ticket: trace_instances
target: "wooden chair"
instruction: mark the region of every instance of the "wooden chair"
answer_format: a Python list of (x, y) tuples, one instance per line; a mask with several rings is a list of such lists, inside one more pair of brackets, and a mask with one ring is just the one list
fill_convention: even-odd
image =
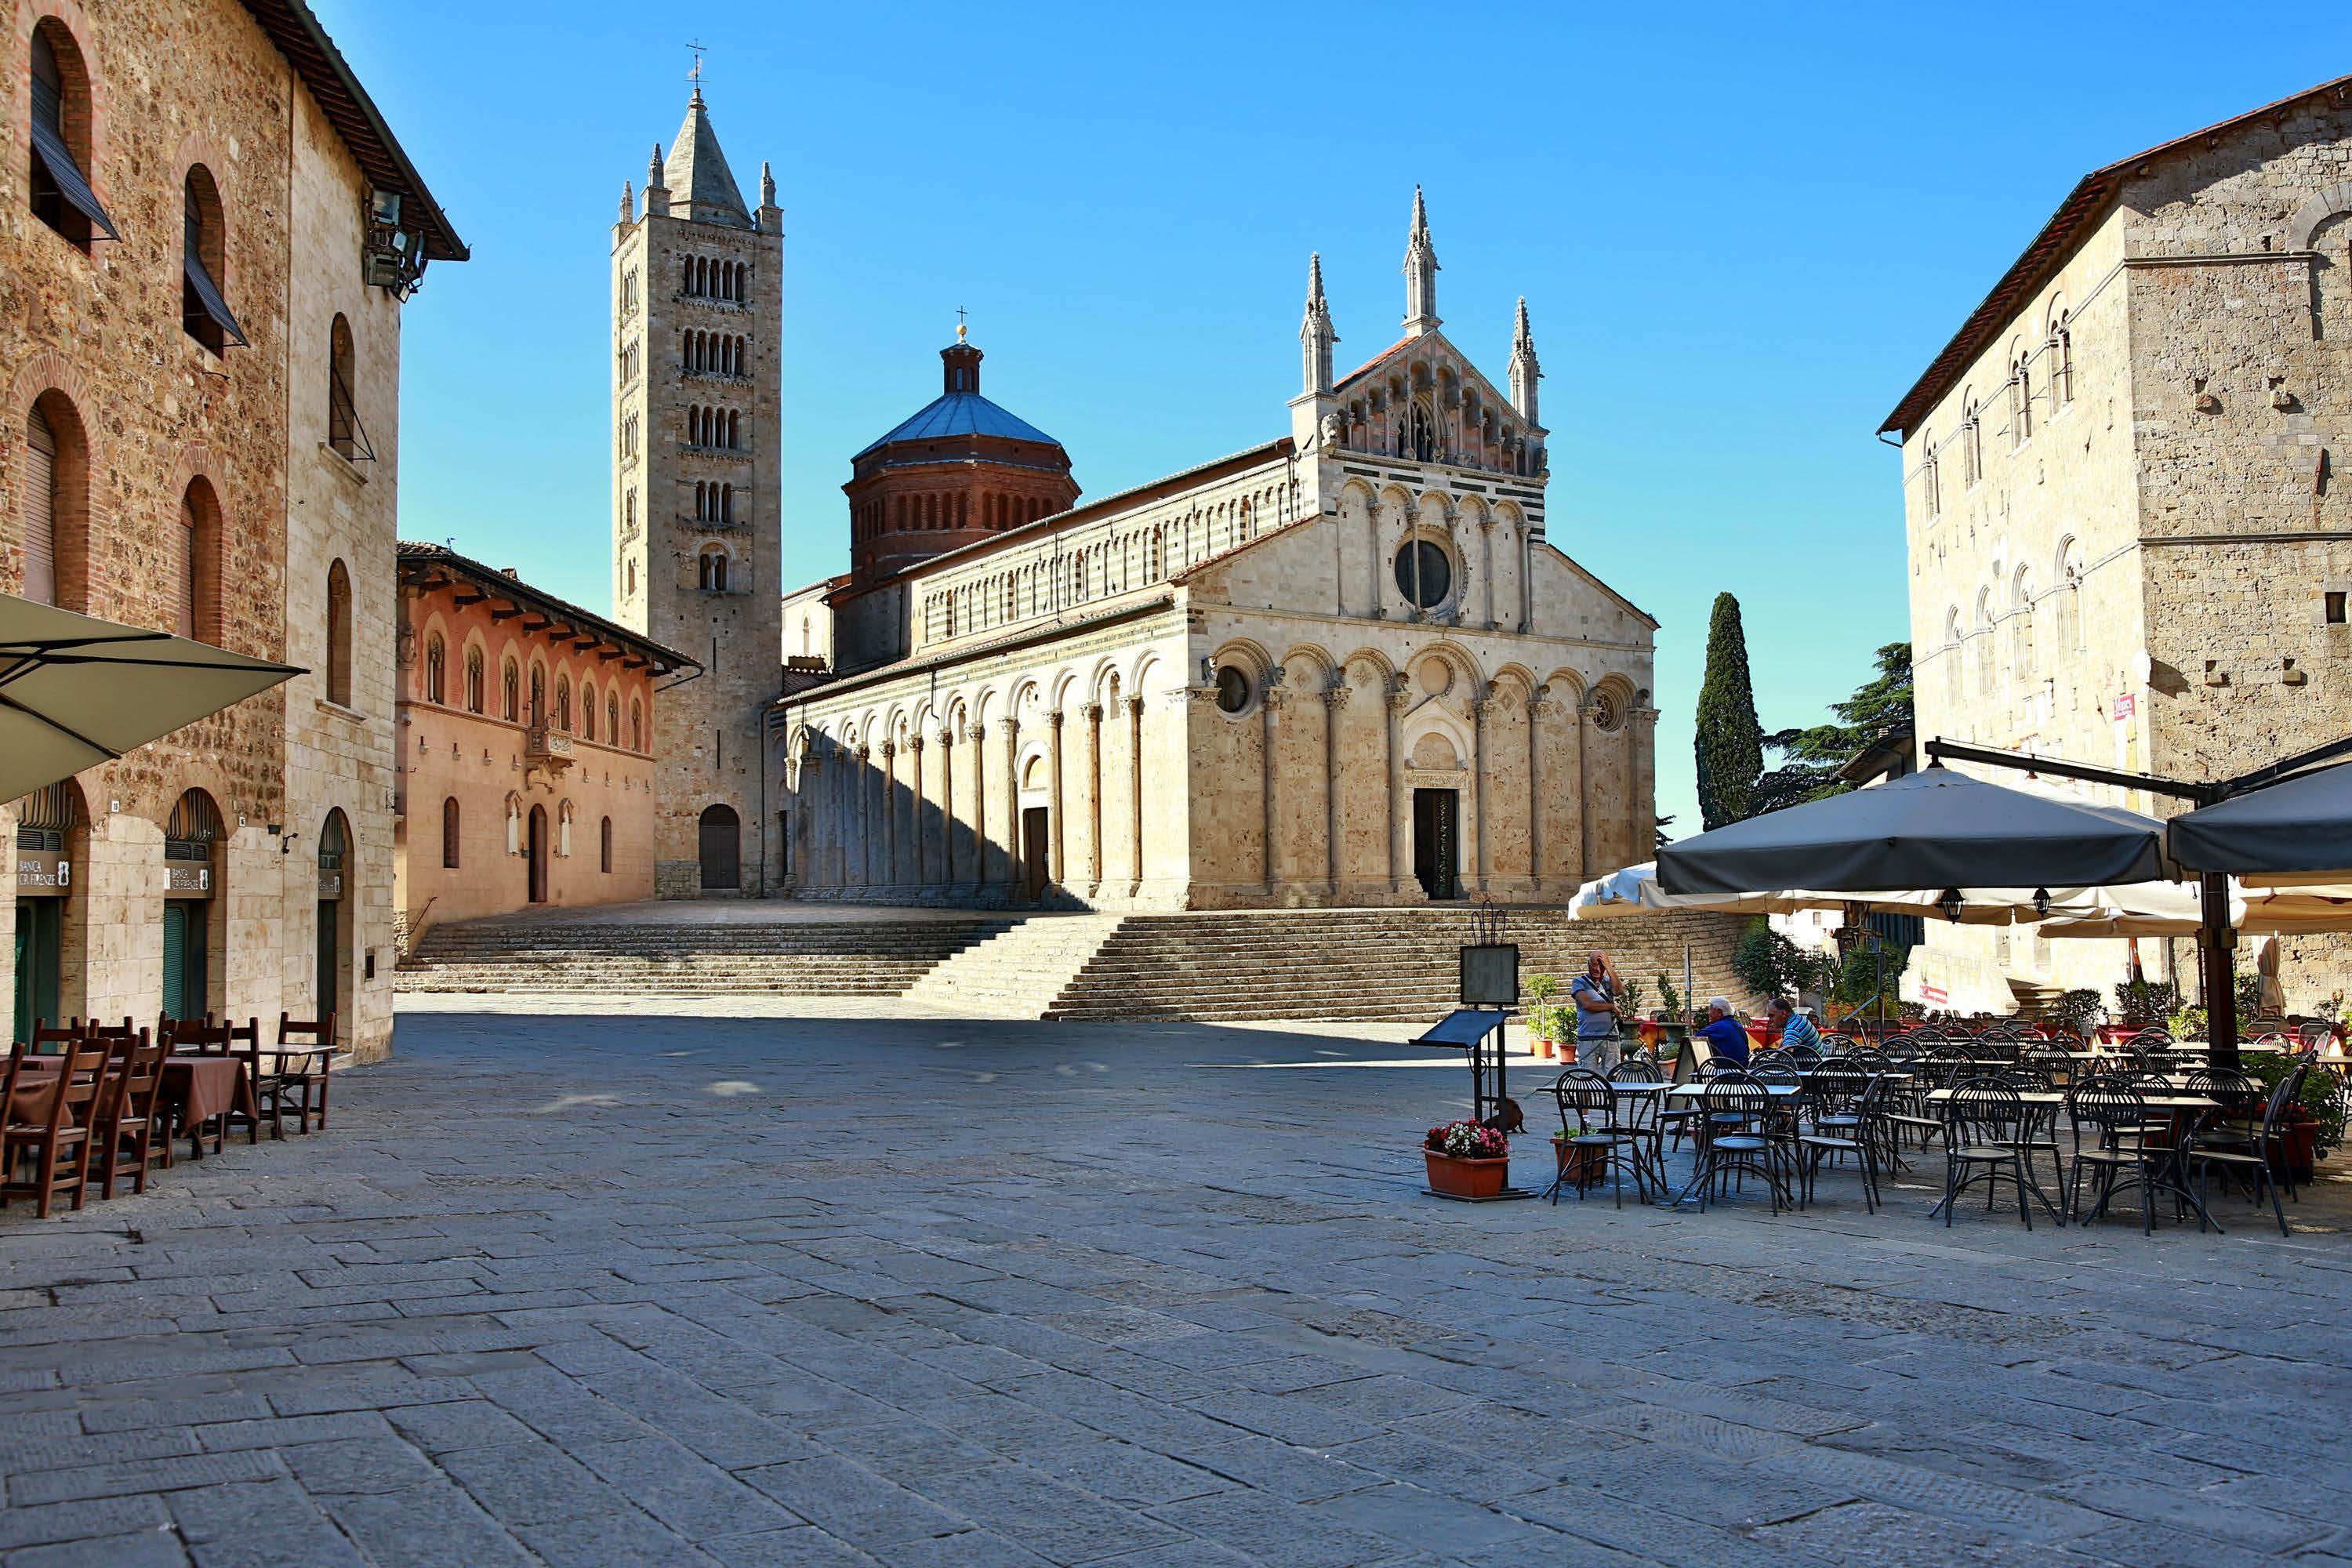
[[(81, 1044), (68, 1050), (54, 1075), (55, 1087), (42, 1119), (19, 1124), (13, 1116), (28, 1085), (21, 1069), (14, 1076), (8, 1118), (0, 1128), (0, 1208), (13, 1196), (35, 1197), (38, 1217), (47, 1217), (55, 1195), (61, 1188), (70, 1194), (70, 1207), (81, 1208), (91, 1146), (90, 1131), (96, 1104), (105, 1081), (109, 1052), (104, 1045)], [(28, 1179), (16, 1179), (16, 1162), (20, 1155), (30, 1155), (33, 1168)]]
[(314, 1110), (322, 1131), (328, 1125), (329, 1084), (337, 1034), (337, 1015), (330, 1012), (323, 1019), (302, 1021), (281, 1012), (272, 1071), (255, 1076), (257, 1100), (271, 1118), (275, 1136), (283, 1137), (282, 1115), (289, 1104), (298, 1115), (298, 1129), (307, 1135)]
[(78, 1019), (69, 1024), (48, 1025), (46, 1021), (37, 1017), (29, 1043), (32, 1053), (37, 1055), (65, 1055), (87, 1038), (87, 1026)]
[[(171, 1054), (205, 1057), (220, 1057), (233, 1054), (232, 1030), (228, 1025), (192, 1020), (177, 1021), (171, 1036), (165, 1043)], [(184, 1135), (190, 1139), (192, 1157), (202, 1158), (204, 1137), (210, 1131), (215, 1154), (225, 1147), (229, 1114), (224, 1114), (193, 1123), (183, 1108), (166, 1107), (166, 1115), (177, 1124), (165, 1126), (163, 1163), (168, 1170), (173, 1163), (172, 1145), (175, 1137)]]
[(93, 1174), (101, 1199), (110, 1199), (126, 1159), (134, 1194), (144, 1194), (153, 1156), (153, 1138), (166, 1046), (141, 1038), (123, 1059), (110, 1111), (98, 1117)]

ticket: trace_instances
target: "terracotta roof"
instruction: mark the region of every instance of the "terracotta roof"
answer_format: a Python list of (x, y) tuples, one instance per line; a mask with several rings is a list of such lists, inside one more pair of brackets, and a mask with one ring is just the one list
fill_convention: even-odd
[(1338, 380), (1334, 386), (1335, 392), (1363, 377), (1388, 360), (1418, 341), (1412, 335), (1402, 339)]
[(2255, 121), (2332, 93), (2341, 95), (2352, 83), (2352, 76), (2342, 77), (2110, 163), (2085, 175), (1879, 427), (1880, 434), (1914, 429), (2032, 297), (2054, 276), (2112, 207), (2124, 184), (2142, 164), (2192, 150), (2194, 145), (2234, 132)]
[(469, 258), (469, 252), (432, 195), (363, 87), (304, 0), (245, 0), (246, 7), (299, 75), (362, 172), (376, 189), (400, 192), (404, 199), (403, 224), (422, 235), (425, 258), (459, 262)]
[(396, 546), (399, 571), (404, 578), (418, 577), (437, 567), (488, 591), (494, 596), (509, 599), (583, 633), (633, 650), (650, 661), (657, 675), (683, 668), (700, 668), (698, 662), (625, 627), (530, 585), (507, 573), (439, 544), (401, 542)]

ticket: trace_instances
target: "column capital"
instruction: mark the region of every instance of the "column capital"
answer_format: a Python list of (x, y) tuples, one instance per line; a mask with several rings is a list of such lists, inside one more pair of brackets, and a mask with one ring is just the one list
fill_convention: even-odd
[(1066, 716), (1063, 710), (1057, 708), (1048, 711), (1047, 718), (1049, 727), (1055, 731), (1062, 730)]
[(969, 724), (964, 732), (964, 739), (975, 743), (984, 742), (986, 732), (984, 727), (979, 723)]
[(898, 751), (895, 742), (886, 740), (879, 749), (882, 756), (886, 761), (895, 757)]
[(1104, 705), (1097, 701), (1088, 701), (1080, 708), (1081, 716), (1090, 723), (1099, 723), (1104, 716)]
[(1529, 699), (1525, 707), (1530, 719), (1538, 721), (1556, 717), (1561, 710), (1561, 705), (1542, 697)]
[(950, 724), (940, 730), (937, 737), (939, 744), (943, 748), (951, 748), (957, 738), (954, 726)]
[(1145, 708), (1144, 699), (1139, 695), (1129, 695), (1122, 699), (1127, 712), (1132, 717), (1140, 715)]
[(1352, 695), (1352, 689), (1342, 679), (1335, 679), (1333, 683), (1324, 689), (1322, 693), (1323, 699), (1328, 707), (1335, 711), (1346, 706)]
[(917, 731), (911, 735), (907, 744), (908, 749), (919, 755), (925, 748), (926, 744), (924, 737), (920, 732)]
[(856, 748), (855, 754), (857, 759), (862, 762), (870, 760), (872, 753), (871, 746), (862, 743)]
[(1009, 740), (1016, 738), (1020, 731), (1019, 721), (1014, 718), (1008, 716), (1000, 718), (997, 721), (999, 731)]

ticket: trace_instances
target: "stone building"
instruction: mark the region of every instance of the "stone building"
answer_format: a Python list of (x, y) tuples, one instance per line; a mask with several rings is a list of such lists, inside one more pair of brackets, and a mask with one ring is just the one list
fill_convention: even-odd
[(201, 0), (168, 7), (111, 0), (26, 0), (6, 35), (1, 118), (10, 149), (0, 181), (0, 363), (9, 423), (0, 447), (0, 589), (116, 620), (171, 630), (308, 670), (288, 684), (12, 806), (9, 963), (19, 1037), (34, 1016), (336, 1015), (344, 1045), (373, 1055), (390, 1040), (393, 913), (394, 563), (401, 308), (430, 260), (463, 260), (467, 252), (348, 66), (301, 0)]
[(778, 873), (771, 858), (763, 716), (779, 691), (781, 446), (780, 346), (782, 237), (772, 178), (763, 163), (758, 208), (747, 208), (716, 137), (698, 86), (667, 160), (656, 145), (641, 202), (625, 184), (612, 242), (614, 604), (621, 625), (698, 663), (702, 672), (661, 706), (655, 882), (661, 896), (726, 896), (770, 889)]
[(1490, 382), (1439, 328), (1433, 244), (1417, 193), (1405, 261), (1407, 308), (1401, 340), (1342, 377), (1318, 263), (1312, 262), (1301, 343), (1304, 371), (1286, 436), (1076, 507), (1067, 456), (1054, 440), (979, 394), (980, 351), (961, 340), (944, 351), (943, 395), (857, 457), (850, 483), (853, 571), (786, 597), (787, 654), (828, 653), (831, 678), (781, 702), (789, 890), (802, 897), (1148, 909), (1417, 903), (1483, 893), (1515, 901), (1565, 899), (1581, 879), (1647, 857), (1654, 838), (1652, 621), (1548, 542), (1537, 358), (1522, 302), (1505, 389)]
[[(2122, 160), (2085, 176), (1885, 422), (1902, 441), (1918, 731), (2180, 779), (2222, 779), (2352, 731), (2352, 512), (2340, 475), (2352, 417), (2352, 78), (2342, 79)], [(1916, 997), (1951, 1007), (2008, 1009), (2015, 993), (2074, 985), (2109, 986), (2125, 974), (2126, 945), (1932, 923), (1906, 984)], [(2299, 977), (2294, 952), (2288, 942), (2289, 1000), (2305, 1005), (2341, 984), (2340, 976)], [(2042, 781), (2156, 814), (2177, 810), (2175, 801)], [(2174, 962), (2184, 981), (2195, 967), (2184, 941), (2177, 955), (2145, 952), (2147, 973)]]
[(654, 897), (659, 681), (694, 665), (683, 656), (444, 546), (403, 542), (399, 547), (400, 601), (395, 905), (411, 942), (434, 923), (548, 905), (598, 904)]

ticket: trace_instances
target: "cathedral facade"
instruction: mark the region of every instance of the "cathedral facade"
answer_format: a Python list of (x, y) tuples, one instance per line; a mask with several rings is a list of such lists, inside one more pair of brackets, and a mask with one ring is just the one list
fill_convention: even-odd
[(779, 689), (779, 630), (782, 232), (772, 178), (763, 163), (758, 207), (747, 208), (697, 89), (667, 159), (656, 145), (642, 197), (625, 185), (611, 251), (613, 386), (613, 602), (619, 625), (696, 663), (656, 705), (655, 889), (663, 897), (723, 897), (772, 890), (775, 881), (762, 721)]
[(1407, 304), (1401, 339), (1346, 376), (1334, 376), (1335, 329), (1313, 260), (1287, 434), (1135, 489), (1079, 505), (1068, 456), (1053, 438), (980, 395), (981, 352), (961, 339), (942, 353), (942, 395), (856, 457), (849, 484), (853, 569), (783, 600), (787, 662), (824, 671), (777, 704), (782, 885), (793, 896), (864, 900), (1139, 909), (1565, 900), (1581, 879), (1649, 857), (1654, 840), (1652, 619), (1549, 542), (1536, 353), (1521, 301), (1505, 389), (1491, 383), (1440, 329), (1434, 247), (1417, 192), (1405, 264)]

